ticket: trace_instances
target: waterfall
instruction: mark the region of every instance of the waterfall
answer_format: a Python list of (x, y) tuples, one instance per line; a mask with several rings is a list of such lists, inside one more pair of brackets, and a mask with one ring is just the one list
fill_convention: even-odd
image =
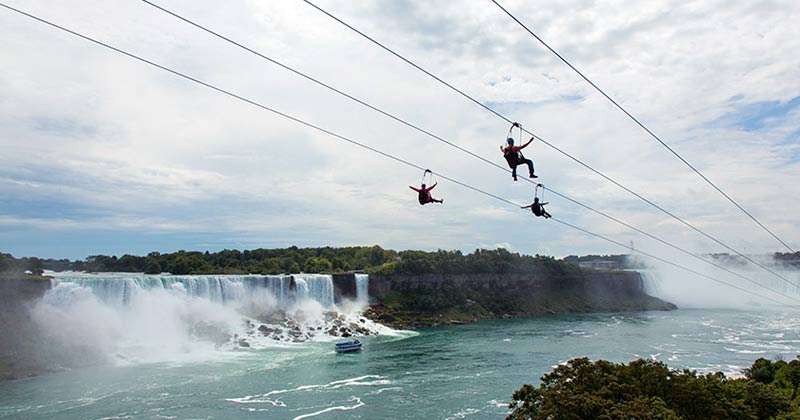
[(334, 306), (334, 290), (332, 276), (319, 274), (308, 274), (302, 273), (293, 275), (297, 288), (297, 301), (312, 300), (316, 301), (326, 308), (330, 308)]
[(363, 304), (368, 304), (369, 300), (368, 291), (369, 279), (369, 275), (365, 274), (355, 274), (356, 296), (357, 301)]
[[(133, 273), (47, 273), (53, 277), (52, 286), (30, 311), (32, 319), (58, 357), (59, 362), (68, 367), (83, 363), (131, 363), (182, 360), (187, 353), (209, 355), (218, 351), (271, 347), (276, 342), (292, 343), (385, 333), (391, 330), (362, 317), (363, 305), (335, 305), (333, 276), (318, 274), (270, 275), (151, 275)], [(367, 301), (367, 275), (349, 277), (354, 283), (348, 291), (355, 289), (357, 300)]]
[(153, 275), (118, 273), (89, 274), (79, 273), (54, 273), (53, 286), (68, 283), (87, 288), (102, 301), (112, 305), (124, 306), (130, 304), (142, 291), (163, 289), (183, 293), (187, 296), (205, 299), (222, 304), (240, 302), (259, 292), (267, 291), (273, 296), (278, 304), (285, 306), (300, 300), (314, 299), (324, 307), (333, 307), (333, 288), (331, 275), (306, 274), (290, 275)]
[(650, 270), (643, 270), (635, 270), (641, 275), (643, 286), (643, 291), (649, 295), (654, 296), (659, 296), (663, 294), (663, 291), (660, 279), (656, 273)]

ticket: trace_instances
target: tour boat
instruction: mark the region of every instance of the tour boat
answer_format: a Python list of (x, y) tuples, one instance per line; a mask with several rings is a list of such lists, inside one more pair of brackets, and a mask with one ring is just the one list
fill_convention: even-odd
[(353, 341), (338, 343), (336, 343), (335, 348), (335, 352), (339, 353), (357, 352), (362, 350), (362, 344), (358, 339)]

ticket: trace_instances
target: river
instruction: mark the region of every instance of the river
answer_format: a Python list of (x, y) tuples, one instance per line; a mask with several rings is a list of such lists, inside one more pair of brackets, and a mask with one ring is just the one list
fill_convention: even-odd
[[(192, 337), (164, 338), (176, 334), (169, 316), (186, 320), (195, 315), (222, 311), (220, 302), (182, 290), (168, 294), (182, 297), (153, 302), (153, 296), (148, 296), (149, 312), (100, 299), (84, 296), (90, 303), (70, 301), (68, 308), (82, 306), (81, 312), (56, 312), (60, 323), (78, 323), (72, 316), (95, 319), (77, 327), (90, 333), (79, 338), (92, 341), (85, 348), (112, 354), (105, 362), (22, 380), (0, 382), (0, 419), (339, 419), (356, 418), (495, 419), (505, 417), (511, 393), (525, 383), (538, 383), (538, 378), (560, 363), (579, 356), (623, 362), (642, 357), (664, 361), (671, 367), (723, 372), (736, 375), (758, 357), (791, 359), (800, 353), (800, 313), (760, 309), (681, 309), (670, 312), (618, 313), (558, 315), (529, 319), (503, 320), (436, 328), (413, 332), (402, 332), (368, 326), (380, 334), (363, 337), (364, 352), (353, 354), (337, 354), (332, 350), (335, 338), (311, 335), (307, 342), (254, 341), (250, 347), (204, 345)], [(145, 317), (154, 313), (152, 323), (137, 325), (130, 320)], [(226, 315), (216, 314), (212, 318), (225, 320)], [(119, 327), (131, 329), (119, 335)]]

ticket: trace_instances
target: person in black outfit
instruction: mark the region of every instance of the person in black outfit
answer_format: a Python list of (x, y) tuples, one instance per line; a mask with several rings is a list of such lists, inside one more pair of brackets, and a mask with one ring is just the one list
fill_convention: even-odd
[(520, 207), (524, 209), (527, 208), (531, 208), (532, 213), (538, 217), (550, 218), (552, 216), (544, 210), (544, 205), (548, 204), (547, 202), (541, 203), (538, 197), (534, 197), (534, 201), (531, 205)]

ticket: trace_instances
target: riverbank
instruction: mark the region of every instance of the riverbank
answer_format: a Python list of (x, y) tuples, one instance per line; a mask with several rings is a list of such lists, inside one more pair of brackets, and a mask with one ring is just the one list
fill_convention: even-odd
[(664, 311), (677, 309), (675, 305), (645, 293), (641, 276), (638, 272), (622, 271), (606, 271), (576, 269), (561, 273), (503, 274), (431, 275), (371, 275), (369, 287), (372, 305), (364, 311), (366, 317), (397, 329), (415, 329), (447, 325), (468, 323), (491, 319), (522, 318), (559, 314), (601, 312)]

